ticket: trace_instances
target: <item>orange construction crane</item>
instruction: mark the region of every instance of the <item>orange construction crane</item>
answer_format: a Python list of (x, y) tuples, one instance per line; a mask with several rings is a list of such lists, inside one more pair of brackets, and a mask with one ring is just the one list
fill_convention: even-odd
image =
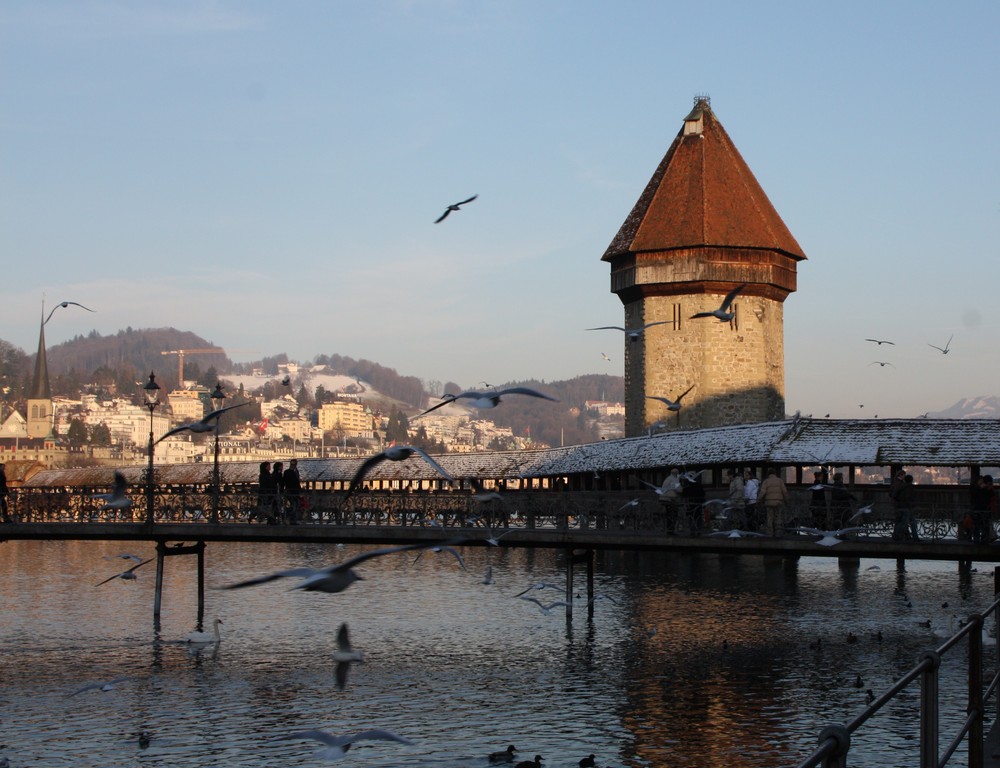
[(185, 355), (194, 354), (225, 354), (225, 350), (221, 348), (202, 348), (198, 349), (184, 349), (165, 351), (161, 352), (162, 355), (178, 355), (178, 387), (182, 388), (184, 379), (183, 375), (184, 359)]

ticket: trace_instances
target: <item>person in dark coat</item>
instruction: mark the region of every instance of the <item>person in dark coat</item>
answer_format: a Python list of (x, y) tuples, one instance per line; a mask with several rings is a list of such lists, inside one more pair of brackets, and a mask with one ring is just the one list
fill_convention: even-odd
[(0, 521), (6, 523), (13, 522), (9, 514), (8, 501), (9, 492), (7, 484), (7, 480), (5, 472), (5, 464), (0, 463)]
[(292, 458), (289, 463), (289, 467), (283, 472), (283, 490), (287, 520), (289, 524), (296, 525), (299, 521), (301, 497), (301, 481), (296, 459)]
[(254, 515), (259, 519), (264, 520), (269, 524), (274, 524), (276, 521), (272, 515), (273, 506), (274, 488), (270, 462), (260, 462), (257, 492), (257, 508)]
[(704, 524), (704, 503), (706, 499), (705, 489), (701, 482), (700, 472), (690, 471), (681, 476), (681, 490), (680, 495), (687, 520), (690, 535), (700, 535)]
[(271, 476), (272, 494), (272, 512), (276, 522), (283, 520), (284, 516), (283, 500), (284, 494), (284, 483), (283, 462), (274, 462)]
[(840, 471), (833, 475), (833, 483), (831, 489), (830, 507), (831, 523), (830, 527), (834, 529), (846, 528), (853, 513), (854, 497), (844, 483), (844, 476)]

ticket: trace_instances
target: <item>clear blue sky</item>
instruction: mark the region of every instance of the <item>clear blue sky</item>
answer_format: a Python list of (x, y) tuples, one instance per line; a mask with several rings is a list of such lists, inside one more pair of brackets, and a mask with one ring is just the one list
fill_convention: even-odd
[[(194, 331), (242, 361), (283, 352), (303, 362), (322, 352), (372, 359), (408, 375), (467, 386), (532, 378), (551, 381), (591, 372), (622, 373), (622, 338), (585, 327), (622, 324), (623, 312), (601, 257), (680, 127), (695, 94), (710, 94), (715, 112), (809, 258), (799, 266), (799, 290), (786, 301), (786, 397), (788, 410), (837, 416), (908, 416), (945, 408), (964, 396), (1000, 394), (997, 260), (1000, 255), (1000, 3), (990, 2), (695, 3), (551, 1), (155, 2), (7, 0), (0, 8), (0, 247), (3, 253), (0, 337), (33, 352), (42, 304), (74, 299), (97, 311), (60, 310), (45, 329), (50, 345), (87, 332), (165, 326)], [(434, 226), (445, 205), (476, 193), (479, 199)], [(897, 341), (892, 349), (863, 342), (869, 335)], [(949, 356), (931, 350), (954, 335)]]

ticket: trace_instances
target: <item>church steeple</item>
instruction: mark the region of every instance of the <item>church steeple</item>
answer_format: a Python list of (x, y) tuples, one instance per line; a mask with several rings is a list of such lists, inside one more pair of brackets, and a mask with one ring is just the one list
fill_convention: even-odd
[(40, 333), (32, 383), (31, 399), (51, 399), (51, 393), (47, 367), (47, 362), (44, 331), (44, 319), (40, 325)]
[(53, 406), (47, 364), (44, 330), (45, 322), (43, 304), (42, 319), (40, 326), (39, 341), (33, 376), (31, 394), (27, 402), (27, 429), (28, 437), (47, 437), (51, 435), (53, 427)]

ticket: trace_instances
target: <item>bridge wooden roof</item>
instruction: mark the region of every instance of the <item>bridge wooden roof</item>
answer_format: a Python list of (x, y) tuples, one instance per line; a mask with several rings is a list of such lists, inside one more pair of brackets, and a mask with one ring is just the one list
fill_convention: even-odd
[[(669, 432), (560, 448), (521, 451), (448, 454), (435, 458), (456, 478), (476, 477), (486, 479), (539, 478), (578, 474), (653, 470), (671, 466), (692, 467), (780, 464), (784, 465), (943, 466), (1000, 466), (1000, 420), (913, 419), (837, 420), (799, 418), (784, 421)], [(79, 487), (111, 485), (113, 468), (42, 470), (25, 483), (25, 487)], [(363, 458), (298, 459), (300, 473), (304, 482), (348, 482), (362, 463)], [(383, 462), (368, 475), (373, 480), (433, 480), (439, 477), (429, 465), (417, 457), (401, 462)], [(157, 483), (167, 485), (211, 484), (212, 464), (156, 465)], [(259, 462), (221, 463), (223, 484), (254, 484), (258, 474)], [(121, 468), (129, 484), (141, 484), (144, 469), (141, 465)]]

